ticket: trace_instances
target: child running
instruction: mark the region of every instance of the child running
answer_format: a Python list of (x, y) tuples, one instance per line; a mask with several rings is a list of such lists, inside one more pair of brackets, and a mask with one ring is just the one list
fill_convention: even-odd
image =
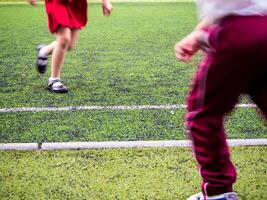
[[(51, 75), (48, 81), (47, 88), (53, 92), (60, 93), (64, 93), (68, 92), (68, 88), (61, 82), (60, 75), (66, 53), (68, 51), (74, 48), (76, 42), (78, 38), (79, 31), (86, 25), (87, 21), (87, 0), (45, 0), (45, 4), (48, 20), (48, 24), (50, 32), (56, 36), (56, 40), (47, 45), (39, 45), (37, 48), (37, 56), (36, 63), (37, 71), (42, 74), (45, 73), (47, 67), (49, 54), (52, 58), (51, 63)], [(102, 0), (103, 15), (108, 16), (112, 13), (113, 8), (111, 3), (107, 0)], [(36, 5), (36, 0), (28, 0), (31, 5)]]
[(233, 190), (233, 185), (236, 180), (236, 170), (231, 160), (223, 124), (225, 115), (229, 113), (234, 107), (237, 102), (240, 95), (244, 93), (248, 94), (251, 98), (261, 110), (266, 120), (267, 118), (267, 0), (199, 0), (198, 3), (200, 16), (202, 20), (191, 33), (175, 45), (176, 56), (179, 60), (187, 62), (191, 60), (193, 55), (201, 48), (205, 53), (194, 79), (193, 86), (188, 98), (188, 112), (186, 116), (186, 122), (190, 137), (192, 140), (194, 153), (197, 161), (202, 179), (202, 192), (192, 196), (187, 200), (238, 200), (238, 195)]

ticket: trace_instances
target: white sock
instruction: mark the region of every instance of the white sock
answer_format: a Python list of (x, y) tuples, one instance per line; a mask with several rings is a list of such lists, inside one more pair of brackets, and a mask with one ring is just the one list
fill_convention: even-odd
[(58, 78), (54, 78), (50, 77), (48, 81), (51, 82), (60, 81), (60, 80), (59, 76)]
[[(50, 77), (48, 81), (48, 85), (53, 83), (53, 87), (58, 87), (62, 86), (62, 83), (60, 81), (60, 78), (52, 78)], [(59, 82), (55, 82), (55, 81), (59, 81)]]
[(40, 49), (39, 54), (40, 57), (48, 57), (47, 49), (47, 45), (45, 46), (44, 46)]

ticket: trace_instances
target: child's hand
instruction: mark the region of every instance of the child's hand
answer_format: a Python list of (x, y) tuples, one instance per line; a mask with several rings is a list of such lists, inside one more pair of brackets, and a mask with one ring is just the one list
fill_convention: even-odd
[(103, 0), (102, 3), (102, 8), (103, 14), (104, 16), (108, 16), (111, 15), (111, 14), (113, 10), (112, 4), (107, 0)]
[(202, 31), (194, 31), (188, 35), (180, 41), (175, 45), (175, 50), (176, 58), (184, 62), (189, 62), (191, 61), (194, 54), (198, 51), (200, 46), (199, 44), (199, 40), (201, 36), (202, 35), (200, 35)]
[(36, 4), (36, 0), (28, 0), (28, 3), (33, 6), (34, 6), (38, 5)]

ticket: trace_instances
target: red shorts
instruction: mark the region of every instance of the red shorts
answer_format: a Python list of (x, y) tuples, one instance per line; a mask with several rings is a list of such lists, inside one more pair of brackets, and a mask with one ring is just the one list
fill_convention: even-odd
[(57, 32), (57, 31), (60, 26), (63, 27), (68, 27), (71, 29), (79, 29), (85, 26), (87, 22), (87, 0), (45, 0), (46, 12), (47, 12), (49, 29), (51, 33)]

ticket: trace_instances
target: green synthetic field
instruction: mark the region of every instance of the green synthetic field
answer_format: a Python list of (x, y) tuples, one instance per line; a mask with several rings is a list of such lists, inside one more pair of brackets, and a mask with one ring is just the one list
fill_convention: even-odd
[[(81, 31), (79, 43), (74, 51), (67, 55), (65, 65), (62, 72), (62, 79), (70, 89), (70, 93), (63, 95), (51, 93), (45, 89), (50, 70), (44, 75), (37, 75), (35, 68), (35, 48), (37, 44), (51, 42), (54, 38), (47, 30), (46, 18), (43, 5), (39, 5), (36, 9), (27, 5), (0, 5), (0, 30), (1, 34), (0, 43), (0, 70), (1, 75), (0, 108), (27, 107), (67, 106), (118, 105), (149, 105), (184, 104), (193, 73), (199, 60), (199, 55), (191, 64), (185, 64), (177, 61), (174, 56), (173, 49), (174, 44), (193, 28), (196, 21), (195, 8), (193, 3), (127, 3), (125, 4), (114, 4), (114, 16), (107, 18), (103, 18), (99, 4), (89, 4), (89, 17), (90, 21), (87, 27)], [(1, 133), (0, 142), (34, 142), (57, 141), (87, 141), (177, 139), (186, 139), (183, 123), (184, 109), (178, 110), (167, 110), (99, 111), (46, 112), (32, 113), (0, 113), (1, 122), (0, 127)], [(267, 132), (256, 111), (251, 108), (239, 108), (227, 121), (227, 128), (230, 138), (267, 138)]]
[[(19, 199), (36, 200), (53, 199), (57, 200), (64, 199), (112, 200), (118, 199), (125, 200), (184, 200), (190, 195), (199, 191), (200, 180), (193, 160), (189, 149), (171, 148), (167, 149), (163, 148), (159, 149), (90, 150), (82, 151), (14, 152), (0, 152), (0, 192), (2, 200)], [(232, 156), (238, 172), (238, 181), (234, 188), (238, 192), (241, 200), (261, 200), (266, 199), (267, 195), (266, 187), (267, 185), (266, 169), (267, 155), (266, 147), (252, 147), (248, 148), (233, 148), (232, 152)]]
[[(53, 94), (45, 89), (50, 70), (44, 75), (37, 75), (35, 68), (35, 47), (41, 43), (48, 43), (54, 39), (47, 30), (46, 18), (43, 5), (34, 8), (27, 5), (0, 5), (0, 108), (83, 106), (152, 105), (184, 104), (193, 73), (200, 58), (199, 54), (190, 65), (179, 62), (174, 58), (173, 47), (175, 43), (193, 29), (196, 22), (195, 7), (193, 3), (115, 3), (113, 17), (103, 18), (99, 4), (89, 4), (89, 24), (81, 33), (77, 48), (68, 54), (62, 73), (62, 78), (71, 91), (67, 94)], [(0, 199), (184, 199), (192, 193), (198, 192), (200, 181), (189, 149), (129, 149), (128, 150), (68, 151), (44, 152), (0, 152)], [(184, 109), (172, 110), (106, 110), (17, 113), (0, 113), (0, 143), (19, 142), (59, 142), (78, 141), (163, 140), (186, 139), (186, 132), (183, 125)], [(233, 148), (233, 158), (240, 176), (235, 188), (240, 194), (242, 199), (262, 199), (266, 198), (266, 147)], [(267, 138), (267, 128), (254, 108), (238, 108), (226, 120), (226, 127), (229, 138)], [(241, 103), (251, 103), (247, 97), (242, 97)]]
[[(178, 3), (183, 2), (181, 3), (186, 2), (194, 2), (194, 0), (113, 0), (110, 2), (115, 3), (132, 3), (139, 2), (137, 3), (150, 2), (154, 3), (156, 2), (163, 3), (176, 2), (174, 3), (180, 2)], [(0, 0), (0, 3), (6, 4), (13, 3), (17, 4), (20, 3), (28, 3), (27, 0)], [(100, 3), (103, 1), (101, 0), (90, 0), (87, 2), (92, 3)], [(45, 1), (43, 0), (37, 0), (37, 3), (42, 3)]]

